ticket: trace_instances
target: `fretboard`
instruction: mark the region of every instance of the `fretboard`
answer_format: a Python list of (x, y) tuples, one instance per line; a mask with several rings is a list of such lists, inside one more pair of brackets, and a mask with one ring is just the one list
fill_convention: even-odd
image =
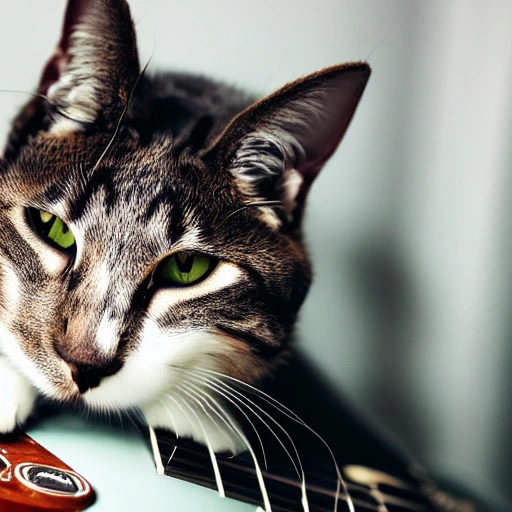
[[(381, 440), (359, 418), (322, 384), (300, 359), (295, 359), (274, 382), (267, 383), (265, 390), (300, 417), (302, 421), (297, 421), (294, 416), (280, 411), (254, 394), (250, 398), (278, 422), (266, 421), (266, 425), (254, 414), (248, 413), (251, 418), (251, 425), (242, 417), (237, 418), (250, 443), (254, 456), (247, 451), (233, 457), (216, 455), (217, 475), (214, 470), (214, 465), (206, 448), (189, 440), (178, 439), (170, 432), (156, 430), (156, 453), (165, 474), (217, 490), (230, 497), (267, 508), (269, 503), (273, 512), (325, 511), (354, 512), (477, 512), (473, 502), (447, 494), (436, 487), (427, 475)], [(308, 505), (303, 505), (304, 487)], [(263, 480), (258, 476), (258, 466)]]

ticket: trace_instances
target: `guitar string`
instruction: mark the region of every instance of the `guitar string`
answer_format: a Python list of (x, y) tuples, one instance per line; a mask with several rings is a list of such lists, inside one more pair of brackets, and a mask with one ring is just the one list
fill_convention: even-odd
[[(302, 421), (297, 415), (273, 398), (272, 397), (244, 382), (229, 376), (221, 374), (212, 370), (197, 369), (196, 374), (200, 371), (204, 373), (210, 373), (219, 374), (223, 377), (230, 379), (239, 384), (243, 384), (248, 387), (259, 395), (261, 399), (268, 403), (290, 419), (300, 424), (309, 430), (325, 444), (325, 441), (315, 432)], [(350, 496), (348, 488), (361, 491), (375, 499), (377, 499), (382, 506), (386, 507), (386, 501), (390, 504), (398, 504), (412, 511), (425, 510), (420, 504), (412, 504), (407, 500), (403, 500), (382, 492), (376, 489), (379, 493), (379, 498), (373, 494), (368, 493), (367, 488), (363, 488), (351, 482), (346, 482), (344, 481), (347, 492), (347, 503)], [(239, 394), (241, 394), (233, 388), (229, 386), (219, 378), (214, 378), (218, 384), (228, 387), (233, 391)], [(240, 395), (252, 403), (257, 407), (257, 405), (248, 398), (243, 395)], [(332, 452), (327, 445), (326, 445), (332, 457), (333, 456)], [(212, 379), (211, 384), (216, 384)], [(363, 504), (368, 507), (368, 502)], [(382, 509), (374, 509), (383, 512)], [(218, 403), (215, 401), (216, 405), (220, 407)], [(187, 371), (187, 370), (180, 368), (180, 370)], [(354, 501), (359, 504), (357, 499)], [(209, 399), (213, 399), (211, 395)], [(290, 460), (294, 461), (290, 456)], [(285, 411), (279, 408), (282, 407)], [(285, 412), (286, 410), (290, 415)], [(265, 399), (266, 396), (268, 400)], [(256, 414), (253, 410), (252, 412)]]
[[(214, 382), (210, 383), (208, 378), (201, 376), (195, 378), (200, 378), (204, 384), (205, 379), (206, 385), (211, 388), (212, 386), (219, 387), (222, 385), (224, 390), (232, 397), (247, 408), (267, 427), (277, 440), (290, 459), (300, 481), (301, 487), (301, 501), (303, 506), (304, 512), (309, 512), (309, 502), (307, 497), (305, 473), (303, 467), (297, 448), (290, 435), (272, 416), (262, 409), (256, 404), (239, 392), (220, 381), (218, 383)], [(298, 466), (289, 451), (276, 433), (268, 424), (255, 410), (251, 408), (251, 405), (257, 408), (269, 418), (282, 430), (289, 440), (297, 458)], [(223, 396), (232, 403), (247, 417), (243, 410), (235, 403), (222, 391), (217, 388), (213, 390)], [(238, 394), (250, 404), (245, 403), (242, 399), (235, 395), (234, 393)]]
[[(262, 440), (256, 427), (250, 419), (245, 413), (244, 411), (237, 406), (237, 407), (242, 413), (245, 417), (251, 426), (255, 433), (258, 439), (258, 441), (262, 451), (263, 463), (265, 470), (268, 470), (267, 458), (264, 446)], [(186, 372), (187, 377), (190, 377), (191, 370), (179, 368), (182, 372)], [(215, 402), (219, 409), (223, 410), (221, 406), (216, 402)], [(214, 399), (210, 395), (206, 394), (207, 397), (213, 400)], [(194, 386), (199, 392), (201, 390), (196, 386)], [(188, 384), (192, 385), (190, 382)], [(207, 382), (208, 384), (208, 379)], [(212, 386), (207, 386), (210, 387)]]
[(245, 382), (230, 376), (214, 370), (196, 368), (195, 370), (208, 374), (216, 375), (230, 380), (253, 391), (258, 396), (268, 404), (274, 407), (284, 415), (293, 421), (301, 425), (308, 430), (321, 441), (329, 452), (334, 465), (337, 477), (337, 481), (334, 506), (334, 512), (337, 512), (338, 500), (340, 496), (340, 487), (342, 487), (347, 497), (347, 504), (349, 508), (349, 512), (356, 512), (349, 492), (338, 465), (331, 448), (325, 440), (302, 420), (299, 416), (271, 396), (255, 387)]
[[(166, 405), (163, 400), (160, 399), (159, 402), (164, 408), (167, 412), (170, 418), (171, 422), (173, 426), (173, 433), (175, 434), (176, 438), (176, 442), (178, 442), (179, 438), (179, 434), (177, 429), (176, 426), (175, 420), (171, 412)], [(177, 445), (176, 443), (176, 445), (169, 457), (166, 464), (168, 466), (170, 463), (176, 451)], [(147, 421), (146, 419), (146, 423), (148, 423)]]
[[(231, 418), (217, 402), (217, 405), (225, 416), (227, 420), (232, 427), (240, 437), (246, 446), (250, 453), (254, 463), (257, 477), (265, 508), (265, 512), (272, 512), (272, 510), (266, 487), (261, 470), (260, 466), (252, 446), (245, 435), (243, 433), (236, 425)], [(214, 399), (212, 400), (216, 403)]]
[[(181, 395), (177, 395), (183, 402), (191, 411), (197, 420), (203, 433), (207, 446), (209, 452), (212, 465), (214, 472), (217, 487), (219, 495), (223, 498), (225, 498), (225, 491), (217, 460), (209, 438), (207, 434), (203, 424), (199, 417), (188, 402)], [(201, 402), (195, 399), (185, 390), (180, 386), (175, 386), (182, 391), (193, 400), (196, 401), (203, 411), (216, 426), (216, 423), (212, 419), (205, 409)]]

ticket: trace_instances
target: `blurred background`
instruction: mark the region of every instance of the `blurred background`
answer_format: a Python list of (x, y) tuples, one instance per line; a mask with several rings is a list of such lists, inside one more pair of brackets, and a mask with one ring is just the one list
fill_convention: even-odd
[[(512, 3), (505, 0), (440, 0), (425, 2), (406, 0), (319, 0), (315, 1), (263, 0), (256, 2), (187, 0), (131, 0), (132, 12), (137, 26), (143, 62), (151, 57), (150, 70), (163, 67), (201, 72), (263, 95), (299, 76), (341, 61), (368, 60), (374, 72), (345, 140), (315, 183), (309, 199), (305, 229), (315, 272), (315, 282), (303, 310), (298, 329), (299, 343), (335, 386), (372, 421), (379, 423), (388, 435), (428, 467), (483, 492), (510, 497), (512, 493), (512, 403), (507, 397), (512, 390), (512, 115)], [(3, 2), (0, 8), (0, 89), (33, 91), (42, 66), (58, 40), (65, 0)], [(0, 96), (0, 135), (4, 140), (9, 120), (26, 98), (22, 94), (2, 92)]]

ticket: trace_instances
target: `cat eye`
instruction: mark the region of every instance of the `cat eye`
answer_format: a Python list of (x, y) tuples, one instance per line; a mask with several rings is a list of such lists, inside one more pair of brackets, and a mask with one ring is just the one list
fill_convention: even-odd
[(75, 248), (75, 237), (67, 225), (58, 217), (48, 212), (32, 208), (28, 208), (27, 212), (34, 230), (39, 236), (52, 245), (61, 250), (64, 250), (68, 252)]
[(198, 283), (208, 277), (217, 264), (218, 260), (205, 254), (188, 252), (179, 252), (164, 259), (157, 268), (156, 274), (165, 284), (173, 286), (189, 286)]

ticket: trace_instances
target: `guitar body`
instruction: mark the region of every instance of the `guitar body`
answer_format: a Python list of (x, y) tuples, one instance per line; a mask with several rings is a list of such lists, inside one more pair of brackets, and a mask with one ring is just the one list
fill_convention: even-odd
[[(206, 509), (210, 512), (255, 511), (257, 506), (264, 506), (266, 493), (268, 512), (302, 511), (401, 512), (489, 512), (498, 510), (475, 499), (440, 488), (433, 482), (425, 471), (391, 448), (377, 436), (321, 382), (300, 356), (295, 355), (287, 366), (265, 384), (265, 391), (287, 407), (278, 406), (269, 398), (239, 387), (250, 400), (252, 412), (244, 408), (247, 417), (238, 418), (255, 457), (248, 451), (234, 457), (221, 454), (216, 457), (224, 498), (219, 496), (219, 486), (208, 451), (203, 447), (168, 432), (157, 431), (153, 443), (154, 455), (147, 431), (128, 422), (123, 427), (87, 422), (76, 415), (60, 414), (40, 420), (29, 432), (32, 437), (88, 479), (98, 495), (96, 501), (89, 510), (96, 512), (128, 511), (183, 512)], [(264, 492), (259, 481), (254, 457), (258, 463), (264, 483)], [(335, 459), (344, 483), (338, 486)], [(308, 503), (305, 509), (302, 503), (304, 487)], [(301, 467), (304, 473), (305, 486), (301, 485)], [(157, 468), (170, 478), (158, 474), (155, 468), (155, 457)]]
[(0, 511), (4, 512), (71, 511), (82, 511), (93, 503), (95, 498), (94, 492), (87, 481), (61, 460), (24, 433), (18, 432), (7, 435), (0, 436)]

